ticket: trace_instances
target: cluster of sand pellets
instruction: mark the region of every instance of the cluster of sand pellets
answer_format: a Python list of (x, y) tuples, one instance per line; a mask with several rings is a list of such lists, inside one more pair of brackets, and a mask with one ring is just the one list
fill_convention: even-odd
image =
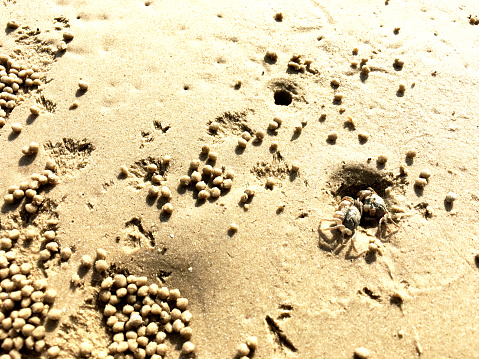
[[(31, 264), (16, 262), (17, 252), (12, 250), (0, 250), (0, 257), (0, 324), (0, 335), (1, 347), (3, 354), (0, 358), (5, 359), (15, 359), (34, 355), (33, 353), (43, 353), (45, 350), (50, 357), (59, 352), (59, 348), (55, 346), (50, 347), (44, 340), (46, 332), (45, 326), (50, 322), (57, 322), (61, 316), (61, 311), (53, 308), (57, 292), (53, 289), (48, 289), (46, 279), (33, 279)], [(2, 248), (11, 247), (11, 238), (2, 238)], [(12, 230), (11, 237), (17, 237), (18, 231)]]
[(47, 161), (47, 168), (41, 173), (34, 173), (31, 175), (29, 180), (21, 182), (17, 185), (13, 185), (8, 188), (8, 192), (4, 197), (4, 202), (8, 204), (12, 204), (18, 201), (23, 201), (25, 198), (24, 205), (24, 209), (29, 213), (35, 213), (44, 201), (44, 197), (40, 193), (42, 189), (49, 185), (55, 185), (59, 183), (59, 178), (52, 170), (56, 169), (53, 161)]
[(206, 200), (210, 198), (218, 198), (223, 194), (228, 192), (232, 187), (234, 176), (234, 171), (223, 166), (219, 167), (214, 165), (217, 163), (218, 153), (211, 151), (209, 145), (206, 144), (202, 146), (202, 154), (206, 159), (206, 161), (200, 170), (201, 161), (198, 159), (193, 159), (190, 163), (190, 175), (182, 176), (179, 181), (181, 186), (188, 186), (193, 185), (197, 192), (197, 196), (198, 200)]
[(21, 64), (17, 62), (9, 56), (4, 54), (0, 54), (0, 127), (5, 125), (7, 115), (18, 105), (25, 101), (25, 94), (29, 92), (30, 90), (42, 85), (39, 72), (39, 68), (35, 66), (30, 67), (24, 64)]
[(159, 359), (165, 357), (171, 345), (167, 339), (171, 336), (180, 335), (183, 339), (181, 352), (186, 355), (195, 352), (195, 346), (190, 340), (192, 336), (192, 330), (189, 324), (192, 319), (192, 315), (188, 308), (188, 299), (183, 297), (178, 289), (169, 289), (165, 287), (160, 287), (156, 284), (148, 284), (147, 277), (138, 277), (131, 275), (115, 274), (117, 275), (107, 277), (102, 281), (99, 299), (103, 304), (103, 312), (107, 325), (110, 329), (112, 342), (108, 347), (109, 354), (108, 359), (117, 358), (143, 358)]

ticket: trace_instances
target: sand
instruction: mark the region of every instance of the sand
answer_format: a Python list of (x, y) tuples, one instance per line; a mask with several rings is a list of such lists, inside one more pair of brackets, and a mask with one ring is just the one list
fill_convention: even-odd
[[(479, 358), (477, 294), (479, 255), (477, 218), (479, 199), (478, 173), (478, 70), (479, 10), (475, 2), (379, 1), (298, 1), (294, 2), (240, 1), (3, 1), (0, 5), (0, 52), (26, 68), (36, 67), (39, 82), (30, 86), (21, 83), (10, 108), (3, 106), (5, 124), (0, 130), (0, 193), (7, 196), (9, 187), (36, 180), (41, 201), (32, 197), (1, 203), (0, 232), (7, 271), (2, 271), (2, 313), (6, 319), (22, 305), (17, 300), (9, 310), (13, 269), (29, 262), (32, 269), (21, 286), (45, 278), (44, 291), (55, 290), (57, 295), (33, 321), (47, 330), (39, 351), (43, 356), (113, 358), (114, 333), (104, 313), (106, 303), (99, 297), (113, 295), (118, 288), (100, 290), (103, 279), (118, 274), (146, 277), (147, 285), (177, 289), (187, 301), (191, 320), (158, 324), (159, 331), (190, 326), (192, 336), (166, 333), (164, 358), (233, 358), (241, 352), (255, 358), (401, 358)], [(342, 241), (340, 231), (325, 231), (342, 197), (353, 196), (371, 186), (384, 200), (399, 228), (390, 224), (379, 233), (377, 220), (360, 222), (355, 239)], [(10, 329), (7, 319), (0, 334), (2, 350), (13, 358), (35, 355), (26, 346), (28, 336)], [(191, 161), (197, 159), (208, 199), (202, 201), (196, 186), (183, 178), (192, 174)], [(185, 309), (173, 296), (162, 298), (150, 287), (141, 290), (151, 301)], [(129, 349), (120, 357), (153, 357), (137, 349)], [(201, 173), (205, 164), (218, 169), (218, 180)], [(235, 171), (229, 189), (222, 187), (228, 170)], [(38, 154), (21, 150), (33, 142), (39, 145)], [(144, 327), (156, 321), (154, 314), (145, 315)], [(248, 348), (250, 336), (257, 337), (257, 349)], [(431, 172), (428, 180), (417, 181), (424, 170)], [(21, 132), (12, 133), (13, 123), (21, 124)], [(210, 147), (210, 161), (201, 148)]]

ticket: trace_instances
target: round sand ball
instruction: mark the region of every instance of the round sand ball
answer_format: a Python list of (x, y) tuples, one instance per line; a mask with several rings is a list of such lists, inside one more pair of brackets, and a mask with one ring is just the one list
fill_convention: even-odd
[(55, 301), (57, 294), (56, 290), (52, 289), (49, 289), (45, 292), (44, 297), (44, 301), (48, 303), (52, 303)]
[(210, 146), (207, 144), (203, 144), (202, 149), (201, 147), (201, 152), (207, 154), (210, 152)]
[(246, 193), (243, 193), (240, 197), (240, 201), (244, 203), (248, 201), (249, 197)]
[(425, 169), (420, 172), (419, 177), (424, 178), (427, 180), (431, 177), (431, 171), (429, 169)]
[(81, 257), (81, 264), (83, 267), (90, 268), (93, 264), (93, 260), (89, 255), (85, 255)]
[(198, 194), (198, 199), (201, 200), (207, 200), (210, 196), (210, 192), (207, 190), (201, 190)]
[(188, 186), (190, 184), (191, 180), (189, 176), (185, 175), (183, 176), (179, 179), (179, 182), (182, 187), (183, 186)]
[(6, 122), (5, 119), (1, 116), (1, 112), (0, 114), (0, 128), (4, 126), (5, 126)]
[(244, 356), (248, 356), (250, 353), (250, 348), (244, 343), (242, 343), (238, 345), (237, 350), (237, 355), (240, 357)]
[(364, 142), (368, 141), (369, 137), (369, 133), (364, 131), (362, 131), (358, 133), (358, 138), (359, 140)]
[(221, 176), (222, 174), (222, 169), (218, 167), (214, 167), (212, 171), (212, 175), (215, 177)]
[(28, 147), (28, 150), (29, 154), (34, 154), (38, 153), (39, 149), (39, 144), (36, 142), (31, 142)]
[(265, 136), (265, 132), (262, 130), (258, 130), (257, 132), (256, 130), (255, 136), (258, 141), (259, 141), (263, 140)]
[(213, 167), (210, 165), (205, 165), (202, 171), (203, 174), (207, 176), (211, 175), (213, 171)]
[(127, 281), (126, 277), (122, 274), (116, 274), (113, 279), (114, 283), (114, 285), (118, 288), (122, 288), (127, 286)]
[(14, 198), (13, 194), (8, 194), (4, 196), (4, 202), (8, 204), (11, 204), (15, 202), (15, 196)]
[(296, 161), (295, 160), (292, 164), (291, 169), (294, 172), (298, 172), (299, 170), (299, 163)]
[(217, 198), (220, 197), (221, 194), (221, 190), (217, 187), (213, 187), (212, 189), (211, 187), (210, 193), (213, 198)]
[(363, 347), (359, 347), (354, 350), (354, 356), (359, 359), (368, 359), (370, 356), (370, 354), (369, 350)]
[(271, 121), (270, 123), (269, 121), (268, 128), (269, 130), (273, 131), (277, 130), (279, 126), (277, 122), (275, 121)]
[(161, 189), (161, 193), (162, 197), (167, 198), (171, 198), (172, 195), (170, 190), (167, 186), (163, 186)]
[(107, 253), (105, 249), (99, 248), (96, 251), (96, 257), (98, 260), (102, 260), (106, 259)]
[(207, 188), (207, 184), (203, 181), (201, 181), (196, 183), (195, 187), (198, 191), (205, 190)]
[(252, 350), (256, 350), (258, 347), (258, 340), (256, 336), (251, 336), (246, 339), (246, 345)]
[(170, 203), (166, 203), (166, 204), (162, 206), (162, 211), (166, 213), (170, 214), (174, 211), (172, 210), (174, 209), (172, 204)]
[(12, 131), (16, 133), (20, 133), (22, 130), (22, 125), (19, 123), (13, 123), (11, 126)]
[(61, 52), (66, 51), (68, 46), (67, 45), (65, 41), (59, 41), (59, 43), (57, 45), (57, 50)]
[(7, 27), (11, 29), (17, 29), (20, 25), (20, 23), (16, 20), (12, 19), (7, 22)]
[(188, 305), (188, 299), (186, 298), (178, 298), (176, 302), (176, 304), (177, 308), (183, 311), (186, 310), (186, 309)]
[(406, 156), (409, 158), (413, 158), (417, 156), (417, 151), (413, 149), (412, 149), (410, 151), (409, 149), (406, 153)]
[(69, 260), (72, 254), (72, 252), (71, 248), (67, 247), (64, 248), (63, 247), (60, 253), (61, 259), (65, 261)]
[(128, 167), (125, 165), (121, 165), (120, 168), (120, 173), (125, 176), (128, 176), (129, 172)]
[(370, 70), (369, 66), (365, 65), (361, 68), (361, 72), (366, 75), (368, 75), (369, 74), (371, 70)]
[(180, 330), (180, 335), (184, 338), (188, 340), (191, 339), (193, 333), (191, 328), (189, 327), (185, 327)]
[(218, 157), (218, 154), (215, 152), (210, 152), (208, 155), (208, 159), (213, 162), (217, 162), (216, 161)]
[(67, 41), (71, 41), (74, 37), (74, 33), (71, 31), (70, 30), (66, 30), (63, 34), (63, 39)]
[(181, 293), (179, 289), (171, 289), (169, 293), (169, 300), (177, 300), (181, 298)]
[(60, 353), (60, 348), (57, 346), (53, 346), (49, 348), (48, 347), (47, 353), (47, 357), (52, 358), (57, 357)]
[(83, 341), (80, 345), (80, 354), (83, 356), (88, 356), (92, 353), (93, 349), (93, 344), (88, 341), (84, 342)]
[(404, 83), (400, 83), (398, 87), (398, 91), (400, 92), (404, 92), (406, 89), (406, 85)]
[(380, 164), (384, 164), (388, 161), (388, 157), (385, 155), (379, 155), (377, 159), (377, 163)]
[(333, 142), (335, 142), (336, 141), (338, 137), (338, 133), (335, 131), (333, 131), (329, 133), (327, 137), (328, 141)]
[(197, 171), (195, 171), (191, 174), (190, 179), (191, 177), (191, 181), (196, 182), (200, 182), (202, 179), (202, 175)]
[(153, 173), (157, 172), (158, 168), (156, 164), (152, 163), (148, 164), (146, 168), (147, 172), (152, 173)]
[(20, 189), (16, 189), (13, 193), (13, 195), (16, 199), (20, 199), (24, 197), (24, 191)]
[(237, 232), (239, 230), (239, 226), (235, 223), (231, 223), (230, 228), (231, 231), (233, 232)]
[(83, 91), (87, 91), (89, 86), (87, 82), (83, 80), (79, 80), (78, 85), (79, 89)]
[(194, 170), (197, 170), (199, 168), (200, 162), (198, 159), (194, 159), (192, 160), (191, 160), (190, 164), (190, 168)]
[(331, 85), (336, 87), (340, 85), (340, 83), (339, 79), (335, 78), (334, 77), (331, 81)]
[(247, 141), (250, 141), (252, 138), (251, 134), (247, 131), (244, 131), (241, 135), (242, 138)]
[(194, 344), (192, 342), (188, 341), (187, 341), (183, 343), (182, 348), (182, 354), (189, 354), (193, 352), (194, 352), (195, 348)]
[(270, 145), (270, 147), (272, 150), (276, 150), (277, 149), (279, 145), (278, 141), (272, 141)]
[(334, 101), (335, 101), (339, 102), (343, 100), (344, 96), (344, 94), (340, 93), (336, 93), (334, 96)]
[(101, 273), (106, 271), (108, 269), (108, 265), (106, 261), (107, 260), (99, 260), (95, 262), (95, 269), (99, 272)]
[(225, 174), (225, 178), (228, 179), (229, 179), (233, 180), (234, 178), (234, 174), (235, 174), (233, 170), (232, 169), (228, 169)]
[(266, 181), (266, 187), (271, 188), (271, 189), (274, 188), (275, 182), (274, 178), (272, 177), (268, 177)]
[(246, 148), (247, 144), (247, 140), (243, 139), (245, 138), (241, 138), (239, 139), (238, 140), (238, 146), (241, 148)]
[(223, 182), (222, 187), (227, 190), (230, 190), (232, 187), (232, 180), (230, 179), (225, 179)]
[(214, 178), (212, 182), (214, 186), (219, 186), (223, 183), (224, 179), (222, 176), (218, 176)]
[(38, 116), (40, 113), (40, 109), (39, 107), (34, 105), (30, 107), (30, 113), (35, 116)]
[(210, 123), (209, 128), (210, 131), (215, 132), (219, 130), (220, 126), (220, 124), (218, 122), (214, 121)]
[(416, 187), (420, 188), (424, 188), (427, 184), (427, 180), (424, 178), (419, 178), (415, 180), (414, 185)]
[(157, 186), (153, 186), (149, 188), (148, 192), (148, 196), (153, 197), (158, 197), (160, 193), (160, 189)]
[(452, 203), (457, 199), (457, 195), (453, 192), (449, 192), (446, 196), (445, 199), (447, 203)]

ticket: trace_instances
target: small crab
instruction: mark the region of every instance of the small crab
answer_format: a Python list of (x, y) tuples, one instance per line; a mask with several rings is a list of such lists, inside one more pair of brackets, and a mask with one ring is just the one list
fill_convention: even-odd
[(356, 248), (353, 241), (356, 235), (358, 226), (361, 219), (362, 212), (360, 203), (349, 196), (344, 196), (342, 200), (332, 218), (328, 219), (321, 219), (320, 226), (322, 221), (327, 221), (336, 222), (336, 225), (323, 230), (332, 230), (337, 229), (341, 231), (342, 235), (343, 245), (344, 243), (344, 235), (351, 236), (351, 241), (353, 249), (357, 252)]
[(381, 239), (381, 227), (383, 223), (386, 224), (386, 228), (389, 233), (390, 231), (385, 222), (389, 220), (392, 223), (397, 227), (401, 227), (396, 223), (394, 222), (389, 211), (388, 211), (385, 203), (382, 197), (381, 197), (370, 187), (367, 188), (369, 189), (360, 191), (357, 195), (358, 197), (358, 201), (364, 212), (371, 218), (379, 219), (379, 239)]

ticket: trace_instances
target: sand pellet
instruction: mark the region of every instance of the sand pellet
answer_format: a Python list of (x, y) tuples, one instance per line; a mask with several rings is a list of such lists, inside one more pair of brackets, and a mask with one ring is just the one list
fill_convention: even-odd
[(420, 172), (419, 177), (424, 178), (427, 180), (431, 177), (431, 171), (428, 169), (424, 169)]
[(161, 193), (162, 197), (167, 198), (171, 198), (172, 195), (170, 190), (167, 186), (163, 186), (162, 188), (161, 186)]
[(20, 133), (22, 130), (22, 125), (19, 123), (12, 123), (11, 127), (12, 131), (16, 133)]
[(241, 148), (246, 148), (247, 144), (248, 141), (243, 138), (239, 138), (241, 139), (238, 139), (238, 146)]
[(425, 178), (419, 178), (415, 180), (414, 184), (416, 187), (423, 188), (427, 185), (428, 182), (427, 181)]
[(63, 247), (60, 253), (61, 258), (66, 261), (66, 260), (70, 259), (71, 255), (72, 255), (72, 251), (69, 247), (65, 247), (64, 249)]
[(268, 128), (269, 130), (274, 131), (279, 127), (278, 123), (275, 121), (271, 121), (270, 123), (269, 121)]
[(221, 190), (217, 187), (212, 187), (210, 191), (211, 197), (216, 198), (220, 197), (221, 193)]
[(334, 96), (334, 101), (341, 102), (343, 100), (344, 96), (344, 94), (340, 93), (336, 93)]
[(40, 113), (40, 108), (37, 106), (31, 106), (30, 109), (30, 113), (35, 116), (38, 116)]
[(47, 355), (50, 359), (51, 358), (57, 357), (60, 353), (60, 348), (57, 346), (53, 346), (47, 349)]
[(209, 198), (210, 196), (210, 194), (208, 190), (201, 190), (198, 194), (198, 199), (201, 200), (205, 200)]
[[(210, 152), (210, 146), (208, 144), (204, 144), (202, 147), (201, 152), (207, 154)], [(199, 162), (198, 163), (199, 165)]]
[(406, 89), (406, 85), (404, 83), (400, 83), (398, 87), (398, 91), (400, 92), (404, 92)]
[(209, 153), (208, 154), (208, 159), (213, 162), (215, 162), (217, 160), (218, 156), (219, 155), (215, 152), (211, 152)]
[(170, 203), (166, 203), (166, 204), (162, 206), (162, 211), (166, 213), (170, 214), (174, 211), (172, 210), (174, 209), (172, 204)]
[(108, 265), (106, 261), (107, 260), (99, 260), (95, 262), (95, 269), (99, 272), (101, 273), (106, 271), (108, 269)]
[(410, 149), (412, 150), (409, 150), (406, 152), (406, 156), (410, 158), (413, 158), (417, 156), (417, 151), (413, 149)]
[(190, 177), (186, 176), (188, 175), (183, 175), (185, 176), (182, 176), (179, 180), (180, 185), (184, 186), (188, 186), (190, 183), (191, 182)]
[(218, 122), (214, 121), (212, 122), (211, 122), (209, 126), (209, 130), (212, 132), (215, 132), (219, 130), (220, 126), (220, 124)]
[(67, 41), (69, 41), (73, 39), (74, 37), (74, 33), (72, 31), (68, 30), (66, 30), (63, 34), (63, 39)]
[(16, 28), (20, 27), (20, 23), (16, 20), (12, 19), (7, 22), (7, 27), (11, 29), (18, 29)]
[(369, 67), (369, 66), (366, 65), (361, 68), (361, 72), (366, 75), (368, 75), (371, 71)]
[(193, 343), (189, 341), (187, 341), (183, 343), (182, 348), (182, 354), (188, 354), (192, 353), (195, 349), (195, 347)]
[(191, 328), (189, 327), (185, 327), (180, 330), (180, 335), (184, 338), (188, 340), (192, 337), (193, 332)]
[(120, 168), (120, 173), (126, 176), (129, 174), (129, 171), (127, 166), (125, 165), (121, 165)]
[(146, 168), (149, 173), (154, 173), (158, 171), (158, 168), (156, 164), (151, 163), (149, 164), (148, 164)]
[(354, 356), (359, 359), (368, 359), (370, 356), (370, 354), (369, 350), (363, 347), (359, 347), (354, 350)]
[(242, 343), (238, 345), (237, 350), (237, 355), (241, 357), (244, 356), (248, 356), (250, 352), (250, 348), (248, 347), (246, 343)]
[(265, 132), (262, 130), (258, 130), (257, 132), (256, 130), (255, 136), (258, 141), (259, 141), (263, 140), (265, 136)]
[(449, 192), (446, 196), (445, 199), (447, 203), (452, 203), (457, 199), (457, 195), (453, 192)]
[(227, 190), (231, 189), (232, 187), (232, 180), (230, 179), (225, 179), (222, 184), (222, 188), (226, 189)]
[(335, 131), (333, 131), (328, 134), (327, 138), (330, 142), (334, 142), (336, 141), (338, 137), (338, 133)]
[(388, 160), (388, 157), (385, 155), (379, 155), (377, 159), (377, 163), (381, 164), (385, 164)]
[(252, 350), (256, 350), (258, 347), (258, 340), (256, 336), (251, 336), (246, 339), (246, 345)]
[(195, 171), (191, 174), (190, 179), (191, 177), (191, 181), (196, 182), (200, 182), (202, 180), (202, 176), (199, 172)]

